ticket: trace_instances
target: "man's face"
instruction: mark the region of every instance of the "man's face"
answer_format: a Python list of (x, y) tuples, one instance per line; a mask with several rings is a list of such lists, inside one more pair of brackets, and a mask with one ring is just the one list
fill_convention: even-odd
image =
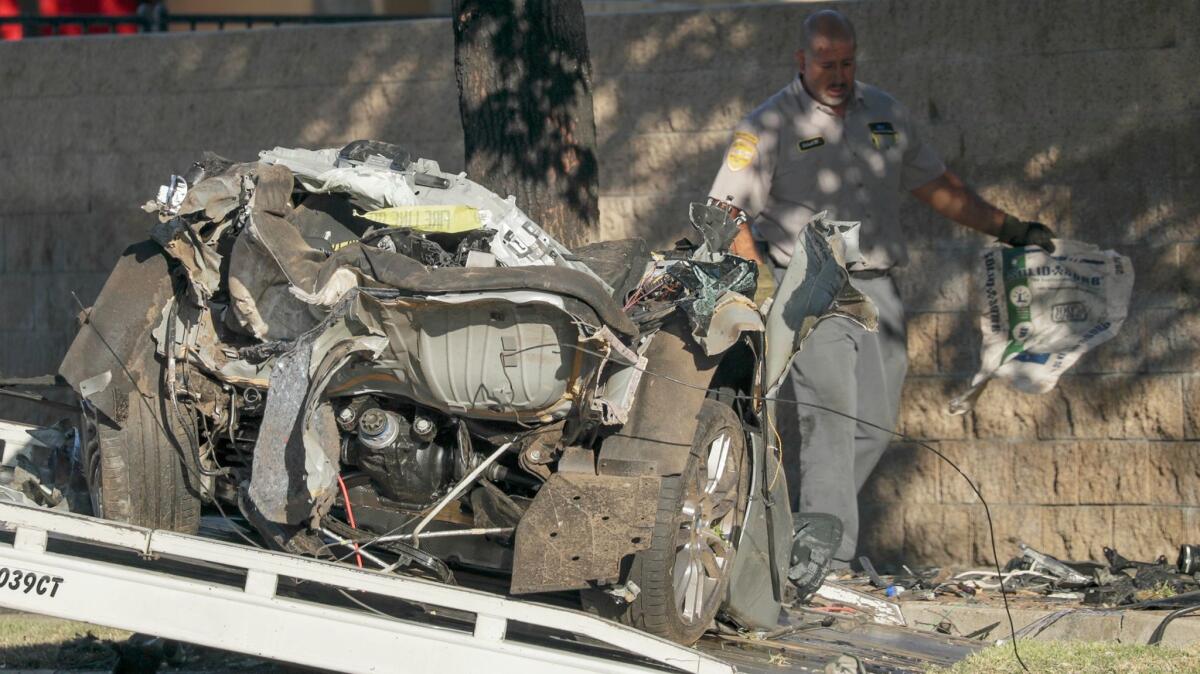
[(797, 51), (796, 58), (807, 89), (816, 100), (830, 107), (841, 107), (852, 95), (855, 78), (856, 63), (855, 58), (856, 45), (852, 40), (844, 38), (831, 38), (819, 35), (814, 37), (808, 48)]

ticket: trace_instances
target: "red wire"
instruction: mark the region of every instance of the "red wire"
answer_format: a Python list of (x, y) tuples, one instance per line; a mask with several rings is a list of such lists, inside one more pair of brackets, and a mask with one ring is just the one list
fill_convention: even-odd
[[(337, 478), (346, 511), (349, 524), (352, 529), (357, 528), (350, 501), (347, 488), (340, 473)], [(363, 560), (361, 555), (358, 551), (359, 547), (356, 541), (354, 547), (357, 565), (359, 568), (363, 568)]]

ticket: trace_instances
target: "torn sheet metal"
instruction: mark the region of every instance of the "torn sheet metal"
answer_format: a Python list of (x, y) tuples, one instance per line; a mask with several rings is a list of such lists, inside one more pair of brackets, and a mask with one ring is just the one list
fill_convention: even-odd
[(203, 243), (191, 226), (180, 218), (173, 218), (167, 222), (160, 223), (151, 229), (150, 238), (161, 245), (168, 255), (180, 263), (185, 272), (189, 285), (189, 297), (195, 306), (203, 306), (220, 289), (221, 279), (220, 269), (222, 258), (213, 248)]
[(161, 311), (161, 319), (151, 332), (158, 354), (165, 358), (167, 351), (165, 343), (167, 331), (167, 322), (174, 312), (175, 325), (173, 331), (177, 358), (188, 362), (221, 381), (242, 386), (267, 387), (272, 364), (264, 359), (247, 358), (226, 343), (230, 331), (224, 328), (221, 317), (227, 309), (223, 304), (211, 303), (206, 309), (199, 309), (188, 303), (175, 304), (168, 302)]
[(355, 298), (351, 297), (341, 303), (320, 326), (300, 337), (289, 351), (275, 360), (271, 373), (265, 412), (254, 449), (254, 469), (247, 494), (257, 514), (272, 523), (290, 525), (305, 523), (317, 525), (335, 498), (340, 442), (338, 429), (331, 406), (323, 394), (334, 374), (360, 352), (368, 361), (378, 356), (387, 341), (384, 337), (371, 334), (349, 316)]
[(723, 253), (728, 250), (738, 231), (739, 221), (731, 216), (727, 210), (716, 205), (694, 202), (689, 205), (689, 219), (693, 227), (702, 234), (705, 252), (710, 253)]
[(630, 412), (636, 399), (636, 393), (649, 362), (644, 355), (652, 342), (654, 335), (650, 335), (640, 341), (637, 352), (625, 346), (611, 330), (603, 328), (588, 341), (602, 341), (607, 354), (599, 366), (599, 375), (602, 381), (590, 403), (591, 409), (599, 414), (602, 425), (624, 425), (629, 420)]
[(338, 166), (339, 149), (325, 149), (316, 151), (277, 147), (273, 150), (260, 152), (260, 160), (266, 163), (284, 166), (291, 170), (306, 190), (312, 193), (340, 193), (349, 195), (352, 202), (361, 208), (369, 211), (402, 206), (412, 206), (417, 204), (416, 194), (401, 173), (367, 166)]
[(233, 311), (243, 329), (258, 339), (294, 339), (316, 326), (322, 314), (294, 297), (290, 291), (293, 287), (312, 292), (327, 256), (307, 244), (297, 229), (283, 217), (291, 210), (289, 202), (293, 178), (291, 172), (282, 167), (264, 166), (258, 171), (245, 232), (234, 240), (229, 265), (229, 288)]
[(113, 374), (109, 384), (89, 397), (89, 401), (113, 423), (123, 424), (128, 411), (128, 395), (135, 390), (155, 391), (161, 376), (150, 332), (160, 320), (159, 308), (166, 305), (175, 294), (166, 258), (157, 244), (145, 240), (127, 248), (119, 259), (92, 308), (85, 313), (86, 319), (59, 368), (59, 373), (78, 391), (81, 383), (105, 372)]
[(855, 607), (867, 613), (878, 624), (887, 625), (906, 626), (906, 621), (898, 604), (871, 595), (832, 581), (826, 581), (816, 591), (814, 595), (828, 601)]
[[(649, 475), (677, 475), (683, 472), (692, 446), (698, 417), (707, 395), (706, 390), (721, 359), (707, 355), (688, 335), (686, 323), (681, 316), (675, 316), (660, 329), (642, 355), (646, 357), (653, 376), (642, 376), (636, 394), (636, 403), (629, 412), (629, 420), (602, 444), (598, 466), (602, 474), (627, 474), (631, 471)], [(674, 419), (678, 423), (664, 424), (662, 419)]]
[(832, 316), (842, 316), (858, 323), (868, 330), (877, 330), (878, 315), (873, 303), (851, 285), (845, 265), (846, 243), (845, 232), (834, 231), (824, 225), (822, 213), (804, 227), (797, 237), (795, 252), (782, 280), (766, 322), (768, 344), (766, 356), (766, 379), (768, 394), (773, 394), (780, 384), (793, 356), (802, 346), (803, 341), (821, 321)]
[(737, 343), (744, 332), (762, 332), (765, 328), (763, 318), (753, 300), (738, 292), (726, 291), (718, 299), (714, 306), (713, 314), (706, 325), (694, 325), (692, 335), (709, 356), (721, 354)]
[(178, 210), (179, 217), (200, 217), (211, 222), (220, 222), (236, 209), (242, 207), (249, 198), (243, 181), (245, 173), (239, 171), (229, 175), (219, 175), (202, 180), (191, 189)]
[(253, 452), (254, 467), (248, 490), (249, 500), (260, 515), (275, 524), (298, 524), (309, 520), (316, 499), (308, 487), (307, 465), (309, 461), (305, 452), (300, 413), (308, 390), (310, 361), (312, 354), (311, 340), (304, 340), (291, 351), (277, 359), (271, 373), (266, 409)]
[(658, 505), (661, 477), (623, 477), (557, 473), (552, 475), (536, 496), (517, 528), (512, 578), (510, 591), (515, 594), (588, 588), (592, 582), (609, 583), (619, 580), (621, 560), (625, 557), (650, 546)]
[(649, 361), (645, 357), (640, 357), (633, 365), (614, 364), (603, 383), (592, 400), (591, 408), (599, 413), (602, 425), (619, 426), (628, 422), (631, 410), (636, 399), (636, 393)]

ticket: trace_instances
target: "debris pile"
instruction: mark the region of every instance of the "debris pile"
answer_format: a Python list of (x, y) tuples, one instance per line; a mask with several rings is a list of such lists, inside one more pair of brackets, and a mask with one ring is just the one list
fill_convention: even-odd
[(1013, 572), (1026, 572), (1028, 580), (1025, 586), (1052, 596), (1080, 599), (1085, 606), (1127, 606), (1149, 601), (1168, 599), (1200, 590), (1200, 582), (1195, 574), (1196, 570), (1187, 567), (1185, 555), (1190, 546), (1183, 546), (1179, 560), (1172, 566), (1164, 555), (1151, 562), (1132, 561), (1126, 558), (1113, 548), (1103, 547), (1106, 563), (1090, 562), (1063, 562), (1022, 544), (1022, 556), (1010, 561), (1006, 570)]
[(940, 597), (980, 598), (1003, 590), (1018, 597), (1073, 601), (1086, 606), (1103, 607), (1141, 607), (1147, 604), (1166, 605), (1176, 598), (1188, 599), (1200, 596), (1200, 546), (1181, 545), (1177, 561), (1172, 565), (1164, 555), (1151, 562), (1129, 560), (1112, 548), (1102, 548), (1106, 562), (1084, 561), (1063, 561), (1022, 543), (1018, 547), (1021, 554), (1008, 562), (1001, 573), (984, 569), (965, 571), (951, 575), (936, 567), (914, 570), (902, 564), (903, 573), (889, 576), (878, 574), (868, 557), (858, 558), (863, 574), (841, 582), (867, 584), (893, 598), (933, 601)]

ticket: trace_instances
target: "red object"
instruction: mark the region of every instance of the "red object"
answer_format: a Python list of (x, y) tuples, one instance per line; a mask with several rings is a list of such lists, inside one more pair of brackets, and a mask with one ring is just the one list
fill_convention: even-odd
[[(135, 15), (140, 0), (38, 0), (39, 16), (48, 17), (67, 17), (84, 14), (118, 17)], [(137, 32), (137, 26), (132, 23), (115, 25), (92, 25), (87, 27), (87, 34), (98, 34), (114, 32), (128, 34)], [(85, 26), (80, 23), (60, 25), (56, 30), (48, 25), (39, 29), (40, 35), (83, 35)]]
[[(23, 36), (23, 27), (18, 24), (4, 24), (0, 26), (0, 40), (20, 40)], [(20, 14), (18, 4), (18, 0), (0, 0), (0, 17), (15, 17)]]
[[(349, 524), (353, 529), (357, 529), (347, 488), (343, 479), (339, 473), (337, 478)], [(355, 541), (354, 546), (357, 565), (360, 569), (364, 566), (361, 554), (358, 552), (359, 546)]]

